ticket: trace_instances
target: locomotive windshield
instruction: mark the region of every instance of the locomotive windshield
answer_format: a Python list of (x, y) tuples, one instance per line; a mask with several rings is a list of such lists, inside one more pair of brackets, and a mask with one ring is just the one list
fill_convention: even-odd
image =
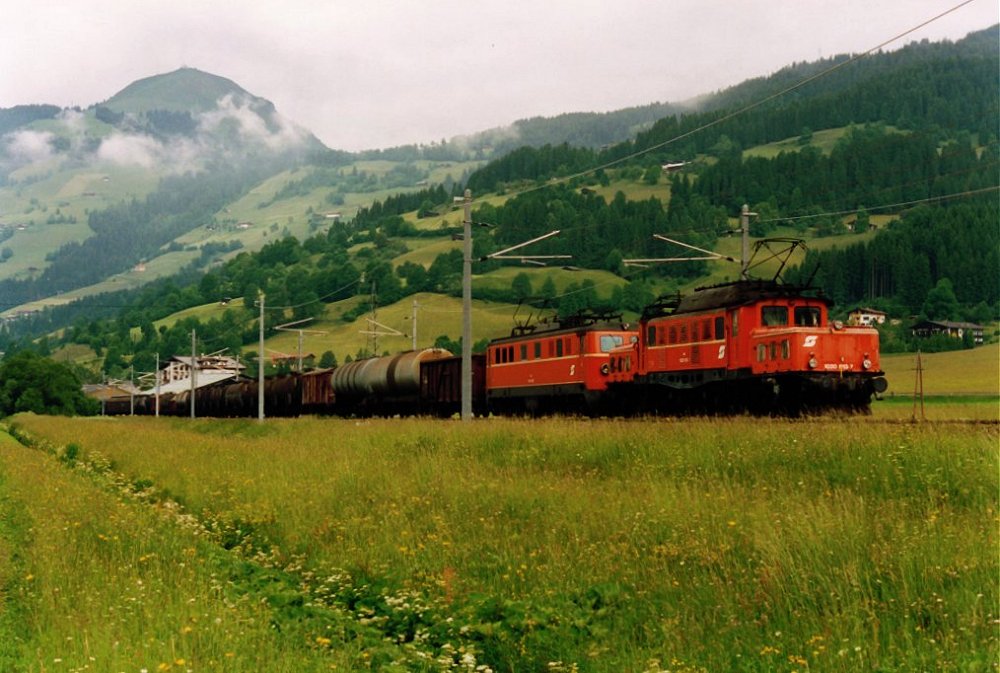
[(816, 327), (820, 326), (821, 315), (819, 307), (795, 307), (794, 314), (795, 325), (799, 326)]
[(788, 325), (788, 308), (785, 306), (761, 306), (761, 325), (765, 327), (771, 327), (784, 326)]

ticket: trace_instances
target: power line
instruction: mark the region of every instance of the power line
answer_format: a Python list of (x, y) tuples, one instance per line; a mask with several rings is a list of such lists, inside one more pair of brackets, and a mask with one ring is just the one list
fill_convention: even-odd
[(342, 292), (353, 286), (360, 284), (361, 280), (359, 277), (359, 279), (352, 281), (341, 287), (321, 297), (294, 305), (274, 306), (266, 306), (264, 310), (288, 310), (302, 307), (321, 302)]
[[(865, 211), (870, 211), (886, 210), (958, 198), (964, 198), (990, 192), (1000, 191), (1000, 185), (990, 187), (915, 200), (877, 206), (864, 206)], [(853, 209), (796, 216), (780, 217), (758, 221), (762, 223), (793, 221), (816, 218), (848, 215), (858, 212), (858, 207)]]
[(976, 0), (965, 0), (929, 19), (896, 35), (865, 51), (855, 55), (820, 72), (810, 76), (780, 91), (753, 102), (693, 129), (662, 142), (595, 167), (539, 185), (512, 192), (511, 197), (544, 189), (552, 184), (559, 184), (603, 170), (657, 150), (746, 113), (864, 58), (890, 44), (922, 28), (975, 1)]

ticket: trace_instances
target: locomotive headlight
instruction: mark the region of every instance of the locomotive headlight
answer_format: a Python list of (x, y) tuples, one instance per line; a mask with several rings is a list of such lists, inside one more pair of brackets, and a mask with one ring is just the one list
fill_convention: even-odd
[(870, 369), (872, 365), (872, 361), (870, 359), (866, 358), (862, 361), (862, 366), (864, 370), (866, 370)]
[(605, 376), (609, 374), (610, 369), (608, 364), (606, 363), (605, 363), (601, 365), (600, 370), (601, 374), (605, 375)]
[(814, 357), (810, 357), (808, 361), (808, 366), (810, 369), (814, 369), (818, 366), (818, 362), (816, 358)]

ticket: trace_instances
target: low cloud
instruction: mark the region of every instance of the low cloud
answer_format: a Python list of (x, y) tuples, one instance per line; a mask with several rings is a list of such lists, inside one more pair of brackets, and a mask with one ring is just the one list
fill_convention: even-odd
[(49, 131), (23, 129), (4, 135), (0, 140), (0, 172), (7, 172), (25, 165), (68, 157), (97, 164), (110, 164), (171, 172), (196, 171), (206, 158), (222, 158), (235, 161), (245, 152), (273, 151), (277, 152), (301, 149), (311, 137), (307, 131), (277, 114), (268, 102), (229, 95), (219, 100), (216, 109), (195, 116), (196, 132), (192, 135), (153, 136), (142, 132), (142, 119), (133, 119), (101, 139), (93, 134), (88, 114), (70, 109), (63, 110), (54, 120), (62, 127)]
[(55, 136), (49, 131), (21, 130), (4, 136), (3, 141), (7, 156), (17, 163), (22, 164), (46, 161), (52, 158), (54, 151), (51, 142)]
[(161, 162), (163, 153), (161, 143), (148, 136), (114, 133), (102, 141), (97, 151), (98, 160), (120, 165), (135, 165), (150, 169)]
[(230, 94), (217, 101), (215, 110), (203, 113), (198, 118), (200, 131), (215, 134), (229, 126), (234, 129), (242, 141), (263, 145), (272, 150), (276, 151), (295, 148), (303, 144), (308, 138), (308, 133), (271, 109), (267, 120), (245, 100), (240, 99)]

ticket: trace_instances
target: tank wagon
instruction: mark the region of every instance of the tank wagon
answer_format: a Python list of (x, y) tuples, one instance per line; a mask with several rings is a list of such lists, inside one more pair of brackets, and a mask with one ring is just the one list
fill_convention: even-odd
[(452, 352), (438, 348), (430, 348), (351, 362), (334, 370), (332, 377), (332, 388), (340, 411), (358, 415), (382, 414), (387, 415), (418, 413), (420, 408), (421, 366), (425, 363), (451, 357)]

